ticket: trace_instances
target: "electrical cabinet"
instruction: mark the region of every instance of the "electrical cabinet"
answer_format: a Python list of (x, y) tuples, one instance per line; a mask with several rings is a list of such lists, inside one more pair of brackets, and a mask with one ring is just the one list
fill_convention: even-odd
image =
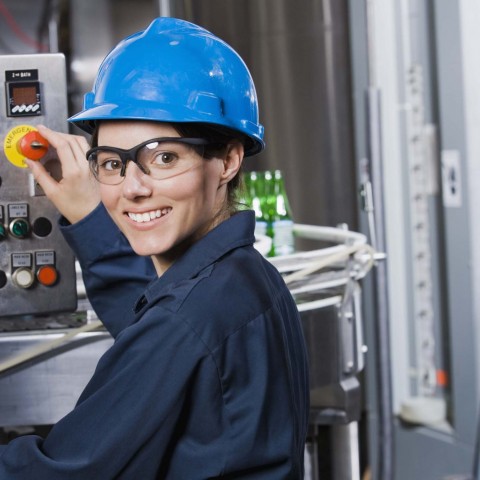
[(67, 97), (65, 57), (61, 54), (39, 54), (35, 55), (10, 55), (0, 56), (0, 138), (3, 148), (0, 153), (0, 317), (11, 316), (34, 315), (75, 310), (77, 305), (75, 264), (74, 257), (57, 228), (58, 213), (34, 179), (24, 162), (25, 157), (40, 162), (55, 179), (61, 179), (61, 166), (55, 151), (38, 132), (36, 126), (43, 124), (57, 131), (67, 131)]

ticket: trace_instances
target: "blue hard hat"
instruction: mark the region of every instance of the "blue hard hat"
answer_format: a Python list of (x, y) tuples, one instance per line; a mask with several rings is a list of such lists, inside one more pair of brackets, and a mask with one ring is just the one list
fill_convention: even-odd
[(241, 58), (229, 45), (205, 29), (186, 21), (167, 17), (161, 17), (154, 20), (147, 29), (125, 38), (106, 56), (99, 68), (93, 89), (84, 96), (84, 110), (68, 119), (88, 133), (93, 133), (96, 121), (107, 120), (144, 120), (168, 122), (197, 122), (225, 127), (244, 134), (251, 140), (246, 146), (245, 155), (252, 155), (264, 149), (263, 126), (259, 123), (257, 94), (250, 72)]

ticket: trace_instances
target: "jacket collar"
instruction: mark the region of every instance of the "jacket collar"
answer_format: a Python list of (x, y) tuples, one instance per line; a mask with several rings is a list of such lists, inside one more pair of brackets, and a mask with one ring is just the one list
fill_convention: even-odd
[(218, 225), (190, 247), (162, 276), (150, 283), (145, 292), (136, 303), (134, 309), (137, 314), (164, 292), (168, 285), (176, 284), (181, 281), (195, 277), (203, 270), (217, 261), (223, 256), (235, 248), (252, 245), (254, 241), (255, 216), (253, 211), (241, 211)]

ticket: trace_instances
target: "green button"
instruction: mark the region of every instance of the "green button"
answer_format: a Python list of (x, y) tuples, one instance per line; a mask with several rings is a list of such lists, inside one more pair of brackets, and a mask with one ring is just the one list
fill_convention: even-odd
[(2, 240), (6, 238), (7, 234), (5, 226), (2, 224), (0, 224), (0, 240)]
[(28, 223), (24, 220), (16, 219), (18, 220), (13, 221), (11, 225), (11, 234), (18, 238), (23, 238), (27, 235), (29, 231), (29, 227)]

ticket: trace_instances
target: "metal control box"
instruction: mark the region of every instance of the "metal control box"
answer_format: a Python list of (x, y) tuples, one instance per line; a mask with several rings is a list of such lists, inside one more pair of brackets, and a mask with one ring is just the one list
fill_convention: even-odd
[(77, 305), (75, 263), (74, 257), (57, 226), (59, 214), (36, 182), (23, 161), (24, 157), (32, 158), (36, 156), (54, 178), (61, 179), (61, 166), (54, 148), (38, 140), (36, 126), (42, 124), (58, 131), (67, 132), (67, 97), (65, 57), (61, 54), (0, 55), (0, 140), (2, 147), (0, 151), (0, 317), (28, 315), (42, 315), (54, 312), (74, 311)]

